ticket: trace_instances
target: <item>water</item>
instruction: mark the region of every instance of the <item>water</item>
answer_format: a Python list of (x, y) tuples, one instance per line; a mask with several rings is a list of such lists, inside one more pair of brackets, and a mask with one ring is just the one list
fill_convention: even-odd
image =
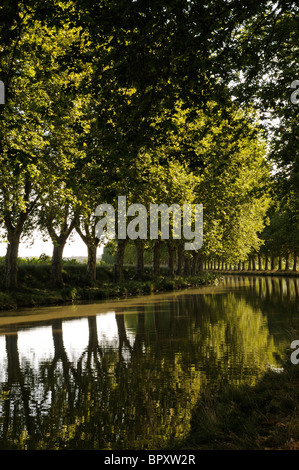
[(182, 438), (188, 433), (193, 410), (202, 392), (208, 388), (219, 388), (225, 383), (254, 385), (269, 368), (281, 373), (282, 361), (290, 355), (290, 343), (299, 337), (299, 278), (226, 276), (218, 286), (83, 305), (30, 309), (14, 312), (2, 312), (0, 316), (0, 449), (148, 449), (167, 448), (170, 442)]

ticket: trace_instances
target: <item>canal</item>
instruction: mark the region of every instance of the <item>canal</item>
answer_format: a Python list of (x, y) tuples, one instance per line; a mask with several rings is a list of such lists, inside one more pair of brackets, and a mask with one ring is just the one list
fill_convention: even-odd
[(225, 275), (218, 285), (175, 292), (81, 305), (57, 306), (1, 312), (0, 317), (0, 449), (164, 449), (175, 439), (182, 439), (189, 431), (193, 411), (200, 396), (207, 388), (218, 389), (224, 384), (248, 384), (254, 386), (269, 368), (280, 374), (283, 361), (288, 358), (291, 341), (299, 339), (299, 278)]

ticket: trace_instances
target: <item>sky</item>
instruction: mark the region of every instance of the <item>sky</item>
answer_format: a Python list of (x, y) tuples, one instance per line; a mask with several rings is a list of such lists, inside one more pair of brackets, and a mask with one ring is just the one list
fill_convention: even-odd
[[(19, 257), (23, 258), (32, 257), (39, 257), (42, 253), (52, 257), (53, 245), (51, 241), (45, 242), (43, 241), (41, 236), (37, 233), (35, 233), (30, 241), (21, 241), (19, 248)], [(77, 233), (74, 233), (71, 238), (69, 238), (64, 248), (63, 257), (70, 258), (80, 256), (87, 257), (87, 248), (83, 241)], [(0, 256), (5, 256), (7, 244), (3, 241), (0, 245)], [(102, 252), (102, 247), (99, 247), (98, 252), (98, 257)], [(31, 241), (35, 242), (31, 245)]]

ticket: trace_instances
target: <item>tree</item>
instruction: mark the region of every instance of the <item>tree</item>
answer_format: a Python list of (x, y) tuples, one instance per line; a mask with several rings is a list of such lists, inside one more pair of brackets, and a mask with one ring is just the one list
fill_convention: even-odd
[(191, 173), (198, 178), (195, 202), (203, 204), (204, 219), (204, 241), (201, 253), (209, 257), (223, 258), (227, 261), (245, 260), (252, 249), (258, 249), (261, 243), (259, 233), (263, 230), (265, 215), (270, 202), (270, 169), (267, 159), (267, 150), (264, 138), (252, 116), (242, 111), (235, 104), (228, 101), (220, 110), (217, 103), (210, 103), (205, 111), (198, 111), (192, 120), (188, 118), (188, 113), (179, 106), (177, 113), (173, 118), (177, 130), (169, 135), (169, 145), (163, 149), (166, 159), (172, 154), (180, 161), (185, 163)]
[[(6, 74), (9, 83), (6, 106), (2, 109), (0, 125), (1, 144), (0, 162), (1, 166), (0, 189), (0, 205), (1, 219), (7, 235), (8, 245), (5, 262), (4, 287), (14, 289), (17, 285), (17, 263), (19, 242), (26, 224), (28, 230), (30, 225), (29, 219), (36, 204), (42, 183), (46, 162), (41, 156), (46, 144), (44, 137), (44, 129), (41, 124), (40, 116), (46, 101), (46, 97), (42, 90), (38, 88), (35, 73), (36, 64), (39, 60), (33, 49), (32, 39), (28, 34), (24, 34), (21, 38), (17, 38), (12, 48), (13, 57), (10, 62), (6, 61), (6, 55), (3, 60), (9, 69)], [(11, 73), (15, 67), (18, 72)], [(26, 24), (25, 18), (22, 23)]]
[[(78, 159), (82, 160), (85, 154), (79, 145), (77, 135), (79, 126), (82, 133), (86, 132), (82, 123), (82, 109), (84, 105), (84, 99), (78, 90), (89, 69), (89, 64), (76, 63), (76, 58), (66, 66), (65, 55), (71, 49), (82, 46), (86, 39), (82, 32), (67, 25), (59, 29), (43, 24), (39, 21), (33, 22), (31, 17), (24, 13), (19, 13), (25, 17), (21, 36), (16, 44), (12, 65), (17, 70), (11, 77), (7, 104), (1, 117), (2, 148), (1, 157), (1, 165), (3, 169), (1, 176), (1, 212), (9, 242), (6, 260), (5, 287), (16, 287), (17, 279), (16, 271), (17, 267), (18, 245), (26, 222), (29, 228), (29, 216), (34, 208), (40, 207), (41, 199), (46, 206), (41, 210), (46, 215), (48, 229), (50, 218), (55, 224), (53, 208), (58, 215), (63, 197), (67, 199), (66, 206), (63, 210), (63, 227), (65, 226), (65, 216), (74, 195), (70, 181), (70, 169), (74, 167)], [(63, 228), (63, 240), (55, 238), (55, 255), (69, 231)]]
[[(204, 109), (207, 103), (212, 100), (221, 104), (228, 94), (225, 63), (226, 57), (222, 51), (223, 44), (230, 44), (230, 40), (236, 28), (262, 8), (255, 1), (240, 5), (240, 2), (224, 0), (205, 4), (201, 2), (185, 0), (181, 2), (171, 0), (165, 4), (157, 1), (149, 3), (145, 0), (131, 1), (126, 0), (106, 2), (102, 1), (95, 3), (89, 0), (75, 0), (69, 4), (68, 14), (74, 23), (88, 31), (90, 38), (90, 50), (82, 52), (82, 60), (92, 54), (94, 58), (91, 88), (96, 99), (94, 108), (96, 112), (98, 129), (96, 140), (103, 149), (117, 161), (120, 172), (125, 171), (128, 164), (137, 157), (140, 149), (163, 141), (173, 125), (172, 115), (176, 110), (178, 100), (182, 101), (191, 114), (197, 109)], [(268, 2), (260, 2), (264, 5)]]
[[(280, 240), (278, 233), (276, 253), (285, 251), (286, 237), (288, 238), (287, 244), (292, 246), (291, 250), (297, 252), (299, 247), (296, 232), (298, 225), (299, 182), (298, 151), (298, 104), (291, 99), (294, 94), (298, 70), (296, 66), (298, 54), (298, 3), (294, 1), (266, 2), (265, 7), (260, 9), (254, 17), (249, 17), (242, 28), (241, 24), (235, 34), (235, 47), (230, 49), (231, 53), (228, 62), (231, 67), (234, 86), (232, 92), (242, 106), (254, 106), (258, 111), (261, 122), (268, 134), (269, 150), (269, 157), (273, 167), (274, 199), (279, 201), (279, 215), (275, 215), (273, 221), (275, 225), (279, 218), (283, 226), (279, 230), (283, 236)], [(268, 246), (273, 243), (269, 240)]]

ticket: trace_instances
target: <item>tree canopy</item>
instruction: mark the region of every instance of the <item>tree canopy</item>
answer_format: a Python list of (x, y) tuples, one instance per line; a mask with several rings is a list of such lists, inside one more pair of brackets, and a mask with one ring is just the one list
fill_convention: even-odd
[(16, 1), (3, 3), (0, 8), (0, 78), (6, 86), (6, 104), (0, 108), (0, 213), (3, 233), (8, 245), (4, 286), (16, 288), (18, 247), (22, 237), (35, 227), (48, 234), (53, 243), (53, 283), (62, 284), (61, 267), (64, 244), (75, 228), (88, 247), (90, 281), (95, 282), (94, 265), (99, 240), (96, 236), (94, 212), (97, 204), (104, 202), (113, 204), (121, 194), (134, 203), (199, 203), (204, 205), (204, 242), (199, 255), (233, 262), (244, 261), (251, 253), (276, 244), (267, 240), (268, 234), (277, 238), (280, 252), (297, 254), (298, 248), (298, 196), (297, 105), (290, 99), (296, 71), (296, 55), (298, 51), (298, 5), (294, 2), (216, 0), (212, 2), (189, 0), (164, 2), (139, 0), (105, 1), (76, 0)]

